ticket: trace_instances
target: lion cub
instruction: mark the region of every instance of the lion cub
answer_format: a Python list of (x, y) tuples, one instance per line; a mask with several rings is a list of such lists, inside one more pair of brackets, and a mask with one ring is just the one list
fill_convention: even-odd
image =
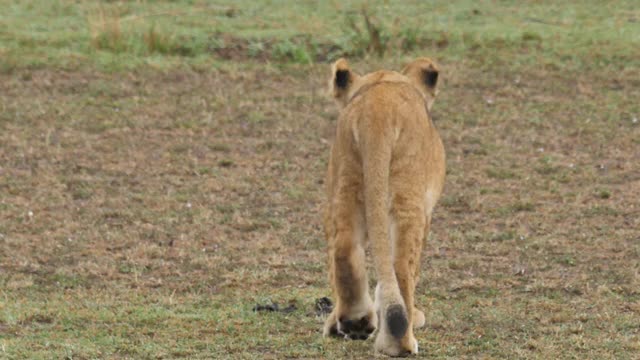
[[(324, 214), (324, 224), (328, 244), (330, 280), (337, 305), (324, 324), (324, 334), (356, 339), (366, 339), (378, 328), (374, 349), (388, 355), (399, 356), (418, 353), (418, 345), (412, 330), (425, 324), (425, 314), (414, 307), (414, 292), (418, 279), (423, 238), (428, 234), (432, 211), (442, 191), (445, 174), (445, 156), (442, 142), (430, 118), (429, 111), (435, 98), (438, 79), (438, 66), (429, 58), (419, 58), (405, 67), (401, 73), (383, 70), (360, 76), (351, 70), (346, 60), (340, 59), (333, 64), (330, 85), (331, 93), (341, 108), (335, 139), (331, 151), (326, 184), (328, 201)], [(369, 240), (378, 283), (375, 292), (375, 304), (370, 297), (365, 262), (365, 245)]]

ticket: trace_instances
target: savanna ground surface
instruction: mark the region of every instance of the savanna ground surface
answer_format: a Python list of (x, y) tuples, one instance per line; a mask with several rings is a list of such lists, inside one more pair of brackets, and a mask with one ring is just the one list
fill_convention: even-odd
[[(129, 2), (18, 1), (0, 0), (0, 358), (10, 359), (339, 358), (375, 358), (372, 341), (354, 342), (321, 338), (322, 319), (315, 315), (314, 300), (329, 295), (324, 237), (319, 216), (323, 200), (323, 178), (338, 110), (325, 95), (329, 61), (346, 54), (356, 70), (397, 69), (416, 56), (429, 55), (441, 63), (442, 88), (432, 113), (447, 150), (448, 178), (424, 252), (417, 304), (426, 311), (427, 327), (416, 332), (423, 358), (638, 359), (640, 350), (640, 12), (635, 1), (528, 2), (504, 1), (368, 2), (309, 1), (231, 2), (181, 1)], [(290, 313), (254, 313), (252, 307), (273, 301), (298, 308)]]

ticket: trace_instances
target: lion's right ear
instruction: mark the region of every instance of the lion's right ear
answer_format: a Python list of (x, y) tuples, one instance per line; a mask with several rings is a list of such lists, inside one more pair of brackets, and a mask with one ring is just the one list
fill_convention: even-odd
[(341, 58), (332, 64), (330, 81), (329, 86), (330, 92), (332, 96), (340, 105), (344, 106), (348, 100), (349, 93), (355, 81), (359, 76), (351, 70), (346, 59)]
[(401, 72), (410, 79), (414, 84), (423, 94), (427, 104), (427, 108), (430, 110), (438, 92), (439, 76), (439, 68), (435, 61), (428, 58), (418, 58), (411, 63), (405, 66), (405, 68)]

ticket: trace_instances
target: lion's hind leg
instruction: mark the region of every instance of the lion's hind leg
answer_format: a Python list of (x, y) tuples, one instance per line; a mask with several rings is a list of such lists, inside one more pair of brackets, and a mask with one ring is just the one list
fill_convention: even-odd
[[(423, 233), (423, 239), (422, 243), (418, 244), (416, 251), (418, 254), (417, 261), (415, 261), (413, 265), (414, 271), (414, 284), (417, 285), (419, 281), (420, 269), (420, 254), (422, 250), (423, 245), (427, 240), (430, 228), (431, 218), (430, 214), (431, 212), (431, 208), (427, 208), (427, 213), (425, 217), (425, 225)], [(414, 306), (413, 315), (413, 328), (418, 329), (423, 328), (426, 324), (426, 318), (424, 312)]]
[(417, 280), (417, 267), (419, 263), (424, 231), (424, 211), (421, 204), (415, 201), (416, 196), (409, 193), (405, 195), (396, 195), (393, 202), (391, 234), (394, 257), (394, 270), (406, 309), (412, 309), (408, 313), (408, 323), (407, 330), (401, 338), (397, 338), (383, 332), (376, 338), (376, 348), (387, 354), (404, 356), (410, 354), (416, 354), (418, 350), (418, 344), (412, 329), (424, 324), (424, 314), (415, 308), (414, 293)]
[(375, 331), (377, 324), (377, 318), (369, 292), (367, 275), (365, 263), (364, 236), (364, 226), (361, 211), (347, 211), (343, 217), (334, 217), (336, 231), (330, 238), (329, 256), (330, 272), (330, 279), (337, 304), (325, 322), (324, 331), (324, 336), (335, 336), (355, 340), (365, 340)]

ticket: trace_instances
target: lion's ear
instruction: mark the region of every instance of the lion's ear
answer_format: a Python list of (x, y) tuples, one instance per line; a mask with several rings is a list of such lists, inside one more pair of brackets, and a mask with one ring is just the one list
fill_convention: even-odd
[(427, 108), (430, 110), (438, 91), (439, 69), (436, 63), (432, 60), (428, 58), (418, 58), (404, 67), (402, 73), (409, 78), (414, 85), (422, 92), (425, 97), (427, 104)]
[(329, 87), (332, 97), (337, 100), (343, 107), (348, 99), (349, 92), (352, 87), (354, 82), (359, 76), (351, 70), (346, 59), (341, 58), (332, 64), (330, 82)]

